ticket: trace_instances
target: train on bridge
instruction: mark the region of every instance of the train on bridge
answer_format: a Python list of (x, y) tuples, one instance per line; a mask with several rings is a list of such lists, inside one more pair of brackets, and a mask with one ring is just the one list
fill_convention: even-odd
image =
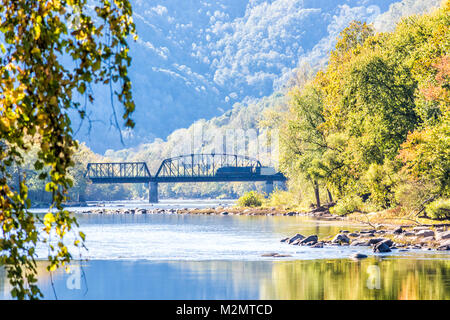
[(156, 174), (152, 176), (145, 162), (96, 163), (88, 163), (86, 175), (93, 183), (149, 183), (149, 200), (151, 203), (158, 202), (158, 183), (181, 183), (204, 182), (266, 182), (266, 194), (273, 192), (273, 186), (274, 182), (279, 182), (284, 183), (287, 179), (282, 173), (276, 172), (275, 168), (262, 166), (259, 160), (244, 156), (225, 154), (192, 154), (163, 160)]

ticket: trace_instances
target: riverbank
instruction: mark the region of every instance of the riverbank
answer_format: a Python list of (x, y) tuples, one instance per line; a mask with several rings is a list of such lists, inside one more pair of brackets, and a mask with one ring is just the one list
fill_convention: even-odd
[[(435, 227), (423, 227), (406, 228), (398, 227), (394, 229), (384, 228), (362, 230), (358, 232), (350, 232), (346, 230), (342, 230), (337, 234), (320, 240), (317, 235), (307, 235), (297, 234), (291, 237), (282, 239), (281, 242), (291, 245), (304, 246), (308, 246), (312, 248), (323, 248), (327, 246), (348, 246), (371, 247), (373, 252), (380, 253), (392, 252), (393, 250), (405, 251), (413, 249), (421, 249), (445, 251), (450, 250), (450, 231), (447, 226)], [(366, 258), (366, 255), (355, 255), (355, 258)]]
[(316, 235), (301, 235), (297, 234), (282, 240), (292, 245), (305, 245), (317, 248), (340, 245), (345, 246), (371, 246), (375, 252), (387, 252), (393, 250), (423, 249), (450, 250), (450, 234), (448, 221), (439, 221), (420, 218), (414, 220), (403, 217), (393, 218), (391, 213), (372, 213), (368, 214), (354, 213), (347, 216), (337, 216), (330, 213), (328, 205), (305, 212), (283, 210), (272, 208), (246, 208), (217, 206), (213, 208), (170, 208), (166, 209), (160, 208), (125, 208), (121, 207), (115, 208), (103, 208), (87, 209), (77, 212), (86, 214), (125, 215), (166, 214), (184, 215), (253, 216), (284, 216), (288, 217), (299, 216), (307, 216), (318, 220), (333, 221), (346, 221), (357, 224), (363, 225), (368, 228), (358, 233), (349, 233), (344, 230), (340, 233), (320, 240)]

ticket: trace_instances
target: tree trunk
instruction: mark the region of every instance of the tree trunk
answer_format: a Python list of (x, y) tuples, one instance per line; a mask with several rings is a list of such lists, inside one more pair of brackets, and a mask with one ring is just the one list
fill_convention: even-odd
[(317, 181), (318, 180), (314, 180), (313, 182), (315, 195), (316, 199), (316, 204), (318, 208), (321, 206), (320, 199), (319, 189), (319, 185)]
[(333, 201), (332, 195), (329, 189), (327, 187), (328, 198), (329, 196), (329, 202), (332, 203)]

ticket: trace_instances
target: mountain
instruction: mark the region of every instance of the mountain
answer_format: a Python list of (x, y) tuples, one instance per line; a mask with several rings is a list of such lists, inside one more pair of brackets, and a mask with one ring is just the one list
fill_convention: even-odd
[[(261, 98), (244, 97), (242, 102), (237, 102), (228, 110), (207, 120), (199, 120), (173, 131), (165, 138), (157, 138), (147, 142), (143, 139), (140, 143), (126, 148), (122, 147), (118, 150), (111, 146), (105, 153), (105, 160), (122, 161), (146, 161), (153, 175), (156, 172), (162, 160), (176, 155), (202, 152), (209, 153), (213, 151), (219, 154), (217, 147), (217, 137), (221, 140), (231, 132), (236, 142), (236, 153), (256, 157), (262, 161), (263, 165), (276, 165), (276, 155), (266, 148), (264, 143), (268, 141), (267, 135), (269, 130), (261, 125), (261, 121), (271, 117), (276, 122), (280, 111), (286, 110), (286, 96), (282, 86), (277, 87), (274, 80), (274, 88), (271, 92), (276, 91)], [(392, 30), (396, 22), (404, 16), (418, 13), (422, 13), (440, 5), (440, 0), (405, 0), (392, 4), (386, 12), (373, 8), (364, 7), (353, 8), (344, 5), (342, 14), (333, 18), (334, 22), (327, 26), (327, 35), (323, 37), (307, 52), (300, 54), (296, 64), (289, 72), (289, 80), (299, 83), (310, 77), (327, 57), (328, 53), (334, 45), (338, 34), (352, 20), (356, 18), (362, 19), (362, 15), (372, 10), (375, 14), (370, 18), (378, 31)], [(181, 187), (166, 185), (162, 186), (160, 191), (162, 195), (176, 197), (183, 196), (240, 195), (245, 191), (255, 189), (255, 184), (240, 184), (212, 184), (192, 185)], [(132, 186), (137, 190), (131, 193), (145, 196), (147, 191), (145, 186)], [(159, 123), (165, 124), (175, 116), (161, 116)], [(189, 110), (181, 108), (176, 114), (180, 114)], [(288, 81), (284, 79), (283, 84), (289, 85)], [(233, 81), (241, 81), (237, 76)], [(143, 111), (138, 109), (138, 113)]]
[(189, 126), (196, 120), (218, 116), (229, 110), (238, 102), (246, 103), (256, 98), (260, 98), (282, 89), (303, 62), (316, 63), (324, 59), (332, 46), (337, 35), (350, 21), (355, 19), (373, 22), (382, 13), (387, 11), (394, 0), (233, 0), (225, 1), (133, 0), (134, 18), (139, 38), (136, 42), (131, 41), (132, 66), (130, 72), (136, 106), (134, 117), (136, 124), (135, 130), (123, 130), (124, 145), (120, 142), (118, 130), (114, 126), (113, 105), (120, 121), (121, 108), (117, 102), (111, 103), (109, 89), (94, 87), (95, 104), (90, 110), (89, 116), (92, 122), (84, 121), (81, 126), (77, 117), (73, 116), (73, 127), (77, 130), (76, 138), (87, 143), (94, 151), (102, 153), (106, 150), (128, 148), (151, 142), (156, 138), (165, 138), (176, 129)]

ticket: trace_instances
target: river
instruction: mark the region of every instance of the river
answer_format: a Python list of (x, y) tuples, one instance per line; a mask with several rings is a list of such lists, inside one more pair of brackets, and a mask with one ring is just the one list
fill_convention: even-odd
[[(46, 299), (294, 299), (450, 299), (450, 254), (445, 252), (414, 250), (403, 252), (394, 251), (387, 254), (373, 254), (369, 248), (353, 247), (333, 247), (320, 249), (287, 245), (279, 242), (281, 238), (298, 233), (305, 235), (317, 234), (321, 237), (333, 235), (343, 229), (353, 231), (362, 227), (344, 222), (319, 221), (308, 217), (258, 216), (218, 216), (159, 214), (135, 215), (105, 215), (77, 213), (80, 228), (86, 235), (87, 253), (70, 248), (77, 261), (73, 262), (69, 273), (59, 270), (50, 277), (43, 260), (38, 263), (39, 283)], [(217, 206), (217, 201), (166, 201), (157, 205), (162, 208), (197, 208)], [(150, 207), (144, 202), (101, 203), (101, 207)], [(0, 298), (9, 299), (9, 286), (5, 279), (4, 271), (0, 270)], [(357, 261), (349, 258), (356, 252), (367, 254), (370, 258)], [(274, 252), (290, 256), (283, 258), (266, 258), (263, 254)], [(41, 245), (37, 251), (38, 257), (44, 260), (48, 249)], [(85, 208), (73, 208), (74, 212), (87, 210)], [(232, 201), (220, 201), (225, 205), (230, 205)]]

